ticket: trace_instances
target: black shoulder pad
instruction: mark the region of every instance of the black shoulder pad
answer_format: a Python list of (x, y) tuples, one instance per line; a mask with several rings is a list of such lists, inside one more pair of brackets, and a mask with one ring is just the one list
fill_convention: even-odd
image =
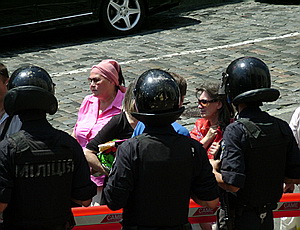
[(262, 130), (253, 122), (248, 119), (244, 118), (239, 118), (241, 119), (236, 120), (236, 122), (243, 124), (250, 137), (255, 138), (255, 139), (259, 137), (260, 134), (262, 134)]
[(29, 149), (30, 148), (27, 142), (26, 135), (25, 137), (24, 131), (20, 130), (22, 131), (20, 131), (9, 136), (10, 143), (11, 142), (13, 142), (16, 147), (16, 153), (20, 153), (25, 151)]

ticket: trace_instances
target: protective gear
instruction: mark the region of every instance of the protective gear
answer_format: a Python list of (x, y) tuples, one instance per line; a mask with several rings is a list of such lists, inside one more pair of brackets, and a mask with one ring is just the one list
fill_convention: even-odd
[(226, 94), (228, 99), (229, 103), (237, 104), (249, 102), (269, 102), (277, 100), (280, 94), (278, 90), (270, 88), (271, 84), (271, 79), (269, 70), (267, 66), (264, 62), (257, 58), (253, 57), (242, 57), (233, 61), (227, 68), (225, 73), (223, 73), (222, 83), (220, 87), (219, 94)]
[(138, 112), (132, 113), (132, 116), (141, 121), (147, 125), (156, 126), (164, 126), (172, 123), (177, 120), (184, 110), (184, 107), (179, 108), (180, 94), (179, 88), (176, 82), (170, 74), (162, 70), (156, 69), (150, 69), (142, 74), (136, 81), (135, 84), (134, 92), (136, 107)]
[[(242, 118), (238, 119), (237, 122), (242, 123), (245, 129), (247, 138), (249, 142), (249, 145), (243, 155), (247, 170), (247, 175), (244, 187), (237, 192), (238, 195), (236, 199), (239, 204), (254, 207), (262, 207), (268, 204), (276, 204), (282, 195), (283, 189), (282, 184), (286, 162), (283, 159), (283, 152), (285, 152), (290, 139), (290, 131), (276, 118), (269, 116), (268, 122), (262, 122), (256, 123), (249, 120), (250, 119)], [(256, 188), (264, 188), (264, 193), (261, 193), (261, 190)], [(266, 169), (266, 165), (268, 165), (267, 171)], [(272, 177), (272, 180), (268, 179)]]
[[(4, 213), (4, 223), (7, 229), (23, 229), (24, 225), (28, 229), (56, 229), (55, 226), (63, 226), (66, 222), (66, 213), (70, 213), (70, 197), (69, 197), (74, 168), (73, 151), (72, 147), (66, 145), (61, 137), (64, 133), (58, 132), (55, 139), (51, 139), (44, 142), (36, 140), (29, 136), (23, 130), (10, 136), (8, 140), (10, 145), (14, 147), (15, 151), (13, 163), (14, 171), (14, 188), (13, 197)], [(51, 205), (45, 205), (42, 211), (39, 207), (41, 203), (45, 202), (45, 198), (53, 197), (53, 194), (61, 194), (54, 197), (56, 202), (52, 202)], [(27, 194), (33, 188), (35, 188), (36, 195)], [(41, 220), (42, 218), (44, 226), (40, 226), (36, 220)], [(32, 210), (28, 211), (29, 206)], [(57, 186), (52, 186), (54, 184)]]
[(14, 71), (8, 83), (8, 92), (5, 97), (4, 102), (5, 111), (10, 115), (20, 114), (19, 113), (24, 110), (41, 110), (52, 115), (57, 111), (58, 105), (57, 99), (54, 95), (54, 88), (55, 84), (53, 83), (51, 78), (47, 72), (43, 69), (37, 66), (28, 66), (22, 67)]
[[(204, 148), (200, 147), (200, 143), (194, 139), (181, 135), (177, 135), (171, 125), (164, 127), (147, 127), (147, 132), (128, 140), (118, 147), (118, 155), (115, 162), (104, 190), (106, 200), (109, 208), (115, 210), (123, 208), (123, 215), (122, 226), (125, 230), (135, 226), (158, 230), (165, 230), (174, 229), (179, 225), (187, 223), (188, 204), (191, 193), (208, 200), (218, 196), (218, 190), (214, 175), (207, 172), (211, 172), (211, 168)], [(174, 176), (174, 171), (177, 171), (178, 167), (182, 167), (182, 170)], [(118, 181), (117, 187), (112, 181)], [(120, 174), (120, 171), (125, 172)], [(134, 185), (134, 188), (129, 186)]]

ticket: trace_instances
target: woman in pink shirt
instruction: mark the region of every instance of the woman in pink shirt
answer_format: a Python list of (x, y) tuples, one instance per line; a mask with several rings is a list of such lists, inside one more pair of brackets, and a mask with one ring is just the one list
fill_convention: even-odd
[[(122, 74), (121, 68), (117, 61), (109, 59), (101, 61), (98, 65), (93, 65), (88, 79), (90, 83), (90, 89), (92, 94), (85, 97), (79, 109), (77, 122), (76, 123), (72, 134), (83, 148), (85, 148), (88, 142), (93, 139), (100, 129), (115, 115), (120, 113), (123, 99), (126, 89), (124, 86), (124, 78)], [(93, 198), (92, 205), (99, 205), (101, 196), (104, 178), (106, 176), (101, 176), (97, 177), (91, 176), (92, 180), (98, 185), (98, 194)]]

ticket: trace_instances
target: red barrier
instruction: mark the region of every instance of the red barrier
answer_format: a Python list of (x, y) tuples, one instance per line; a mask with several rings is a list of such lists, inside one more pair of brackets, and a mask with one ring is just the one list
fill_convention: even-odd
[[(98, 230), (101, 226), (101, 230), (119, 230), (121, 227), (120, 221), (122, 217), (122, 210), (112, 211), (105, 206), (96, 206), (98, 207), (78, 208), (74, 208), (72, 209), (77, 225), (74, 229), (77, 230)], [(284, 194), (281, 199), (276, 209), (273, 213), (275, 218), (284, 217), (300, 216), (300, 193), (291, 193), (289, 194)], [(190, 223), (197, 223), (214, 222), (216, 218), (216, 212), (217, 208), (213, 210), (208, 208), (202, 207), (197, 204), (191, 200), (190, 202), (189, 215), (189, 219)]]

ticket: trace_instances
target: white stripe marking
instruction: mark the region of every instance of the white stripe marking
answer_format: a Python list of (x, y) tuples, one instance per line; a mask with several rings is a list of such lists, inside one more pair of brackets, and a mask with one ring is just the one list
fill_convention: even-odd
[[(178, 56), (182, 56), (190, 54), (200, 53), (210, 51), (221, 49), (225, 49), (235, 47), (241, 46), (253, 43), (258, 43), (263, 41), (272, 40), (276, 40), (290, 37), (294, 37), (300, 35), (300, 32), (294, 32), (296, 33), (292, 33), (279, 36), (260, 38), (256, 39), (237, 43), (226, 45), (219, 46), (208, 48), (196, 50), (178, 52), (178, 53), (167, 54), (165, 55), (149, 58), (144, 58), (135, 60), (131, 60), (123, 62), (119, 62), (120, 64), (121, 65), (128, 64), (145, 62), (158, 60), (166, 58), (170, 58)], [(87, 69), (80, 69), (76, 70), (57, 73), (53, 73), (52, 76), (54, 77), (58, 77), (64, 75), (68, 75), (73, 74), (82, 73), (86, 72), (90, 70), (90, 68), (85, 68)]]

